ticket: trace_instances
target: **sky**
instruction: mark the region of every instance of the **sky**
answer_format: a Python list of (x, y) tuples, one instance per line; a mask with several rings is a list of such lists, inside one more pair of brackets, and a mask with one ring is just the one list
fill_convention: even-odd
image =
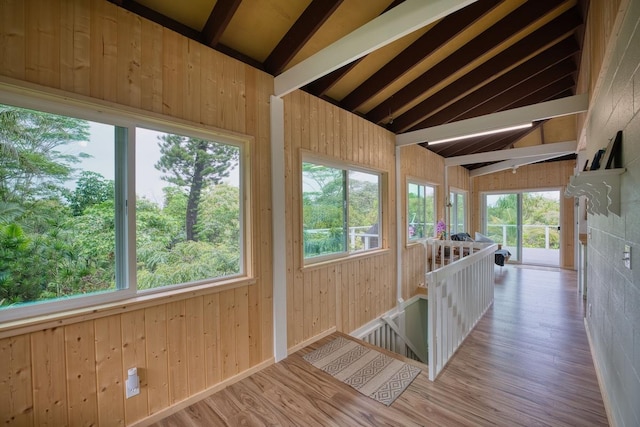
[[(164, 133), (142, 128), (136, 128), (136, 194), (161, 205), (163, 200), (162, 188), (168, 184), (161, 179), (162, 175), (154, 166), (160, 158), (160, 150), (158, 144), (158, 137)], [(78, 154), (82, 152), (92, 156), (82, 160), (80, 164), (75, 166), (81, 169), (98, 173), (110, 180), (114, 180), (114, 159), (115, 155), (114, 144), (114, 126), (89, 121), (90, 141), (82, 141), (69, 148), (69, 154)], [(224, 182), (237, 186), (239, 179), (239, 172), (237, 166)]]

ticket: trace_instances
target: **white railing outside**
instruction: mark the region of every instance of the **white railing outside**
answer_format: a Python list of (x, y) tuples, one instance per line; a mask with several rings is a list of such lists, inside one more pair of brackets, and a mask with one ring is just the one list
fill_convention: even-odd
[[(349, 227), (348, 234), (350, 250), (357, 248), (357, 240), (362, 238), (363, 245), (362, 250), (366, 250), (379, 246), (378, 242), (375, 246), (370, 243), (373, 241), (379, 241), (379, 233), (366, 233), (372, 228), (371, 224), (366, 226), (357, 226)], [(322, 234), (329, 235), (332, 229), (306, 229), (304, 232), (311, 235), (316, 234)]]
[[(527, 241), (527, 233), (530, 233), (537, 229), (544, 229), (545, 240), (544, 249), (550, 249), (551, 236), (556, 234), (556, 241), (557, 243), (559, 232), (559, 225), (547, 224), (522, 224), (523, 234), (523, 240)], [(508, 236), (507, 229), (515, 229), (517, 226), (513, 224), (487, 224), (487, 234), (490, 234), (497, 243), (501, 243), (503, 247), (508, 246)], [(496, 234), (500, 236), (500, 239), (495, 239)], [(496, 232), (490, 230), (494, 230), (496, 229), (500, 230)], [(516, 246), (514, 244), (510, 246)], [(541, 246), (535, 246), (541, 248)]]
[[(432, 260), (439, 249), (444, 252), (448, 245), (451, 258), (457, 246), (461, 254), (459, 259), (426, 273), (426, 282), (428, 286), (428, 318), (429, 378), (434, 381), (466, 337), (494, 301), (494, 267), (496, 244), (482, 244), (470, 242), (444, 241), (429, 239), (424, 243), (431, 246)], [(468, 252), (463, 251), (468, 247)]]

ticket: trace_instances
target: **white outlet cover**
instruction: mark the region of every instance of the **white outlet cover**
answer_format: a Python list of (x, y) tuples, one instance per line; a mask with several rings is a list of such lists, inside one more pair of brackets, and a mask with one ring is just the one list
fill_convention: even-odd
[(624, 264), (626, 268), (631, 269), (631, 246), (629, 245), (625, 245), (623, 256)]

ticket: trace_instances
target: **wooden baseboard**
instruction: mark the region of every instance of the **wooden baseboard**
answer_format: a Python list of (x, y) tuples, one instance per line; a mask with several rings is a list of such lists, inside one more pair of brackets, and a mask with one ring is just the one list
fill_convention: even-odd
[(336, 332), (337, 328), (335, 326), (331, 328), (298, 344), (293, 346), (288, 349), (288, 354), (290, 355), (307, 346), (335, 332)]
[(136, 422), (132, 423), (131, 426), (138, 427), (148, 426), (161, 420), (199, 401), (237, 382), (275, 363), (275, 359), (273, 357), (257, 365), (256, 365), (245, 371), (227, 379), (209, 388), (195, 394), (186, 399), (175, 404)]
[(590, 351), (594, 365), (598, 382), (602, 397), (609, 425), (612, 427), (616, 427), (615, 420), (612, 416), (611, 408), (610, 404), (610, 400), (602, 375), (600, 367), (598, 362), (593, 344), (589, 327), (586, 318), (584, 318), (584, 322), (585, 330), (588, 340)]

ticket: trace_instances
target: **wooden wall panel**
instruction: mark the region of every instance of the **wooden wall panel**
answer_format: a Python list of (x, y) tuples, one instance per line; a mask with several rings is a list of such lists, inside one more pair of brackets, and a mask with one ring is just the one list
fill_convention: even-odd
[(34, 415), (34, 426), (53, 426), (66, 425), (68, 421), (67, 382), (65, 368), (65, 352), (64, 329), (60, 327), (36, 332), (31, 334), (31, 361)]
[[(1, 0), (0, 8), (0, 75), (44, 86), (144, 110), (247, 135), (250, 140), (248, 160), (251, 173), (247, 175), (251, 190), (248, 234), (251, 250), (247, 255), (248, 269), (256, 279), (253, 283), (222, 292), (214, 288), (198, 296), (185, 295), (153, 304), (145, 303), (144, 308), (128, 307), (122, 313), (65, 320), (66, 326), (31, 331), (0, 340), (0, 383), (9, 386), (0, 388), (0, 397), (3, 403), (0, 419), (21, 425), (126, 425), (162, 411), (170, 406), (272, 358), (273, 349), (271, 194), (269, 97), (273, 92), (273, 77), (139, 17), (105, 0)], [(124, 385), (127, 369), (137, 366), (142, 386), (140, 395), (125, 400)]]
[(124, 402), (122, 396), (122, 387), (124, 379), (123, 372), (122, 349), (121, 344), (122, 340), (120, 316), (110, 316), (94, 320), (95, 331), (96, 373), (96, 382), (98, 409), (98, 426), (125, 426), (125, 419)]
[[(147, 367), (146, 358), (147, 354), (146, 341), (146, 325), (145, 310), (136, 310), (122, 315), (121, 322), (123, 373), (123, 378), (127, 379), (127, 370), (136, 366), (140, 380), (140, 395), (125, 400), (125, 418), (126, 424), (130, 424), (143, 418), (150, 413), (148, 409), (148, 399), (149, 389), (148, 384), (150, 376)], [(122, 394), (124, 398), (124, 387)]]
[[(403, 146), (400, 151), (401, 177), (401, 186), (402, 192), (398, 198), (402, 207), (401, 223), (406, 225), (406, 191), (408, 178), (436, 185), (436, 204), (437, 218), (445, 220), (445, 200), (447, 192), (444, 186), (444, 177), (445, 171), (444, 158), (418, 145)], [(402, 260), (402, 298), (407, 299), (416, 294), (419, 285), (424, 284), (426, 267), (428, 268), (424, 248), (421, 244), (413, 243), (408, 244), (406, 234), (400, 235), (400, 241), (403, 246)], [(469, 170), (459, 166), (447, 168), (448, 186), (467, 191), (469, 190)], [(469, 196), (469, 210), (473, 209)]]
[(65, 335), (66, 371), (66, 382), (68, 386), (68, 406), (69, 418), (74, 424), (83, 425), (96, 425), (98, 420), (97, 395), (96, 389), (95, 334), (93, 321), (87, 321), (64, 326)]
[[(348, 333), (392, 308), (395, 304), (395, 138), (391, 133), (335, 106), (301, 91), (295, 91), (284, 98), (285, 121), (285, 149), (286, 199), (290, 201), (285, 208), (287, 223), (287, 287), (288, 345), (291, 349), (333, 328)], [(383, 250), (305, 267), (302, 253), (301, 192), (301, 165), (303, 153), (321, 156), (329, 160), (379, 171), (385, 174), (384, 194), (387, 201), (383, 207)]]
[[(513, 191), (560, 188), (561, 206), (561, 242), (560, 259), (561, 267), (568, 268), (574, 268), (574, 253), (573, 198), (564, 198), (564, 191), (570, 176), (574, 174), (575, 161), (550, 162), (519, 167), (515, 175), (508, 170), (473, 178), (473, 190), (472, 197), (474, 206), (481, 206), (481, 193), (488, 191)], [(475, 230), (482, 230), (481, 217), (479, 209), (473, 209), (472, 214), (472, 225)]]
[(34, 424), (33, 401), (33, 396), (31, 392), (32, 375), (31, 366), (31, 346), (29, 336), (24, 335), (0, 340), (0, 386), (0, 401), (5, 409), (0, 412), (0, 423), (7, 425), (28, 426)]
[(147, 348), (146, 361), (146, 380), (148, 397), (149, 413), (153, 414), (166, 407), (169, 406), (169, 379), (167, 325), (167, 308), (165, 304), (148, 308), (144, 310), (146, 341)]
[(0, 61), (0, 68), (3, 74), (9, 77), (20, 79), (25, 79), (26, 69), (26, 35), (25, 2), (22, 0), (7, 0), (0, 2), (0, 35), (0, 58), (6, 59), (10, 58), (12, 60), (4, 60)]

